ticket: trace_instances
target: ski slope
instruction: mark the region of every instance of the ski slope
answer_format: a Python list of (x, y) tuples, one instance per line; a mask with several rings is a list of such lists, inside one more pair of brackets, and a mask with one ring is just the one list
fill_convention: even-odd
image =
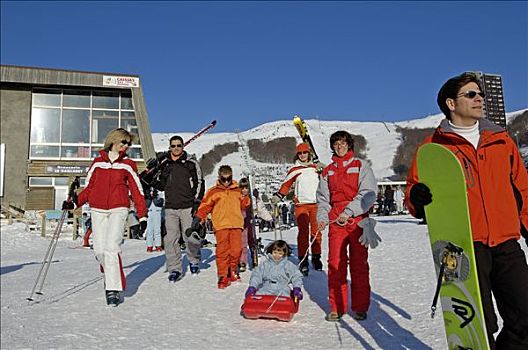
[[(324, 272), (312, 272), (304, 280), (304, 297), (298, 314), (288, 323), (271, 320), (245, 320), (239, 313), (250, 272), (242, 273), (242, 281), (222, 291), (216, 288), (215, 248), (202, 248), (202, 271), (197, 277), (188, 274), (176, 284), (168, 284), (164, 265), (165, 259), (162, 253), (145, 253), (145, 241), (126, 240), (123, 246), (123, 257), (128, 284), (123, 304), (116, 308), (106, 307), (101, 276), (91, 249), (74, 249), (83, 242), (71, 240), (71, 229), (66, 229), (60, 238), (44, 288), (44, 295), (32, 303), (25, 300), (29, 295), (50, 240), (25, 231), (22, 222), (9, 225), (2, 221), (1, 250), (1, 349), (113, 349), (268, 349), (276, 347), (283, 349), (444, 349), (446, 345), (441, 316), (431, 320), (429, 310), (435, 287), (435, 276), (425, 226), (417, 225), (417, 220), (407, 216), (378, 217), (378, 231), (383, 240), (379, 247), (370, 252), (372, 300), (367, 321), (357, 322), (347, 314), (340, 323), (325, 322), (324, 317), (327, 312), (326, 238), (323, 249)], [(296, 228), (283, 232), (283, 237), (295, 247)], [(270, 242), (274, 236), (274, 232), (261, 234), (265, 243)]]
[[(339, 130), (346, 130), (354, 134), (363, 136), (367, 141), (366, 157), (372, 162), (372, 168), (377, 179), (381, 181), (389, 178), (395, 174), (392, 168), (392, 162), (398, 146), (401, 142), (401, 134), (397, 132), (397, 127), (408, 128), (436, 128), (444, 117), (442, 113), (421, 118), (398, 122), (366, 122), (344, 121), (323, 121), (307, 117), (306, 121), (311, 137), (320, 159), (324, 164), (329, 164), (331, 157), (331, 151), (329, 147), (329, 138), (332, 133)], [(282, 137), (295, 137), (299, 143), (301, 140), (291, 120), (280, 120), (266, 123), (245, 131), (238, 131), (240, 138), (244, 141), (255, 139), (266, 141)], [(240, 142), (237, 133), (215, 133), (214, 129), (199, 138), (186, 147), (186, 151), (196, 155), (197, 159), (218, 145), (231, 142)], [(208, 187), (215, 183), (217, 168), (222, 164), (232, 165), (235, 178), (239, 178), (243, 174), (251, 171), (243, 161), (243, 155), (239, 152), (226, 156), (216, 167), (214, 171), (205, 178)], [(155, 151), (164, 151), (168, 149), (170, 136), (179, 135), (186, 140), (195, 134), (191, 132), (176, 131), (169, 133), (153, 133), (153, 139)], [(525, 111), (525, 109), (505, 114), (508, 122)], [(257, 164), (263, 163), (253, 162)]]

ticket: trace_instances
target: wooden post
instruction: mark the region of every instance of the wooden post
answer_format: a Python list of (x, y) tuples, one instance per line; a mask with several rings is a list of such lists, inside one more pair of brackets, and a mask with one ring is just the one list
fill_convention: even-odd
[(73, 233), (72, 237), (74, 241), (75, 240), (78, 238), (79, 220), (78, 210), (73, 210)]
[(41, 232), (41, 236), (44, 237), (46, 236), (46, 213), (44, 213), (42, 217)]
[(7, 206), (7, 213), (8, 221), (8, 225), (12, 225), (13, 223), (13, 216), (11, 210), (10, 204), (8, 201)]

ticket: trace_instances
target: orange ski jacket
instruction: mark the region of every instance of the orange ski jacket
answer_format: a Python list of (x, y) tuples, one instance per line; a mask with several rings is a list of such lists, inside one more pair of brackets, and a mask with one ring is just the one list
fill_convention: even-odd
[(216, 185), (207, 191), (196, 213), (196, 217), (200, 218), (203, 222), (209, 213), (211, 212), (213, 228), (216, 231), (223, 229), (238, 228), (243, 230), (244, 224), (244, 219), (241, 210), (248, 208), (250, 204), (250, 198), (247, 196), (242, 196), (241, 191), (236, 181), (232, 181), (229, 187), (225, 187), (217, 181)]
[[(520, 239), (520, 223), (528, 229), (528, 174), (516, 145), (504, 129), (485, 119), (479, 120), (479, 127), (480, 137), (477, 149), (468, 141), (454, 132), (449, 125), (448, 120), (444, 119), (432, 135), (425, 139), (422, 144), (431, 143), (438, 143), (450, 149), (458, 159), (461, 165), (465, 176), (473, 239), (489, 246), (495, 246), (510, 239)], [(416, 212), (410, 200), (410, 191), (413, 185), (420, 182), (417, 172), (416, 159), (415, 155), (407, 177), (406, 204), (413, 216)], [(519, 209), (514, 192), (514, 187), (519, 192), (523, 207)]]

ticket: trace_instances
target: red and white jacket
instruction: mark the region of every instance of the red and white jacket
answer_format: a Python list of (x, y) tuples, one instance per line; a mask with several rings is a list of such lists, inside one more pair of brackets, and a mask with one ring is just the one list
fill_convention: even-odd
[(292, 185), (296, 184), (294, 189), (295, 193), (294, 204), (316, 204), (316, 193), (319, 183), (319, 175), (317, 172), (317, 166), (312, 163), (303, 163), (297, 160), (294, 166), (289, 170), (286, 178), (277, 192), (283, 196), (287, 195)]
[(130, 208), (130, 202), (129, 194), (131, 194), (137, 214), (141, 218), (147, 217), (147, 210), (143, 192), (139, 177), (137, 173), (137, 167), (134, 161), (128, 159), (125, 152), (120, 152), (118, 158), (113, 162), (110, 161), (107, 150), (100, 150), (100, 156), (95, 158), (88, 172), (86, 179), (86, 186), (83, 191), (79, 194), (77, 206), (81, 206), (88, 202), (91, 208), (106, 210), (117, 208)]
[(317, 221), (327, 223), (336, 220), (342, 212), (352, 217), (358, 218), (356, 222), (362, 218), (368, 216), (368, 212), (376, 200), (378, 188), (376, 179), (369, 163), (360, 159), (355, 157), (353, 151), (349, 151), (345, 156), (341, 157), (334, 155), (331, 163), (323, 170), (317, 193)]

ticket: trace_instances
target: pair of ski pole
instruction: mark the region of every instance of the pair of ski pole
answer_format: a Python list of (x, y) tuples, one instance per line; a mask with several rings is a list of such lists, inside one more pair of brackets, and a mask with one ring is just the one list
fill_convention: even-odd
[[(49, 245), (42, 263), (40, 268), (35, 282), (30, 295), (27, 299), (29, 301), (34, 301), (33, 296), (35, 294), (35, 290), (37, 295), (43, 295), (42, 291), (45, 280), (52, 262), (52, 258), (54, 254), (62, 228), (63, 224), (68, 213), (68, 210), (63, 210), (62, 214), (60, 218), (57, 226), (54, 232)], [(38, 292), (36, 290), (38, 286)]]

